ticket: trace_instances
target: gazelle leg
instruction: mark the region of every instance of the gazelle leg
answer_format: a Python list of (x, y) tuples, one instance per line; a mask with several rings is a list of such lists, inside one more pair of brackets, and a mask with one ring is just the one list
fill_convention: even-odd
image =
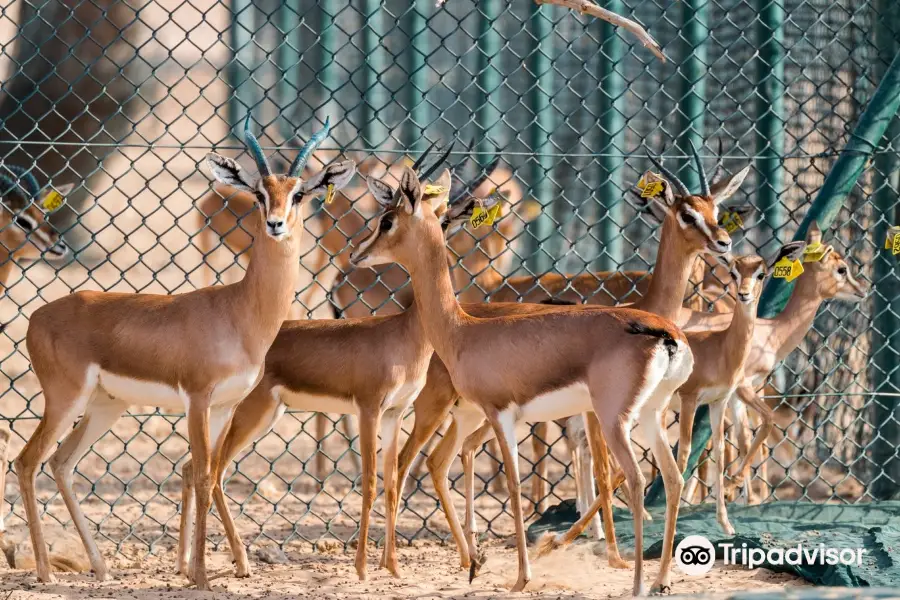
[(205, 555), (206, 543), (206, 524), (211, 502), (212, 482), (211, 468), (212, 464), (212, 450), (210, 436), (210, 409), (209, 404), (210, 396), (208, 392), (191, 394), (187, 420), (193, 470), (193, 479), (195, 490), (196, 516), (190, 574), (198, 590), (206, 591), (210, 589), (206, 571)]
[(503, 463), (499, 460), (502, 455), (497, 442), (495, 438), (491, 438), (488, 444), (488, 450), (490, 465), (490, 473), (488, 485), (491, 492), (498, 493), (503, 491), (503, 478), (501, 474)]
[(660, 570), (656, 580), (651, 588), (651, 594), (667, 592), (671, 586), (671, 566), (674, 549), (674, 541), (678, 511), (684, 486), (683, 478), (669, 445), (663, 421), (666, 405), (661, 408), (648, 408), (641, 412), (639, 425), (646, 439), (651, 441), (651, 448), (663, 478), (666, 496), (666, 512)]
[(727, 399), (713, 402), (710, 406), (710, 414), (712, 433), (714, 468), (714, 492), (716, 500), (716, 508), (717, 520), (720, 526), (727, 535), (734, 535), (735, 531), (728, 518), (724, 492), (724, 474), (726, 466), (724, 462), (724, 449), (725, 439), (724, 435), (725, 413)]
[(35, 556), (37, 576), (41, 582), (51, 582), (55, 580), (51, 571), (48, 550), (44, 539), (35, 489), (35, 481), (38, 469), (53, 449), (65, 430), (72, 426), (94, 392), (96, 385), (96, 377), (92, 382), (87, 374), (81, 389), (71, 390), (66, 382), (49, 382), (41, 381), (45, 399), (45, 412), (36, 429), (17, 457), (14, 464), (26, 513), (33, 551)]
[(4, 423), (0, 427), (0, 534), (5, 533), (5, 517), (7, 509), (6, 501), (2, 492), (5, 490), (6, 479), (9, 462), (8, 459), (9, 443), (11, 436), (11, 431)]
[(326, 414), (322, 413), (316, 413), (314, 417), (314, 423), (315, 439), (317, 443), (316, 457), (314, 463), (314, 477), (318, 480), (321, 487), (324, 487), (324, 481), (328, 471), (326, 463), (326, 455), (324, 450), (326, 433), (330, 420)]
[[(609, 463), (609, 450), (602, 432), (601, 424), (595, 414), (592, 412), (585, 415), (587, 430), (587, 440), (590, 446), (594, 475), (598, 484), (600, 504), (602, 515), (604, 536), (607, 542), (607, 555), (609, 565), (614, 568), (629, 568), (629, 564), (620, 555), (617, 544), (613, 515), (613, 509), (612, 504), (614, 489), (611, 485)], [(593, 482), (590, 486), (593, 493)], [(643, 511), (639, 514), (643, 519)], [(637, 495), (643, 495), (640, 491)]]
[(445, 436), (440, 442), (435, 450), (427, 459), (427, 463), (439, 501), (447, 520), (459, 553), (461, 569), (469, 569), (471, 563), (465, 536), (452, 502), (450, 495), (449, 480), (449, 471), (454, 459), (458, 454), (466, 438), (482, 424), (485, 415), (471, 404), (466, 403), (466, 408), (459, 408), (453, 411), (453, 420)]
[(756, 411), (760, 415), (761, 423), (759, 430), (754, 437), (748, 451), (745, 455), (739, 468), (738, 475), (734, 484), (739, 485), (743, 480), (748, 489), (747, 503), (750, 504), (751, 498), (749, 491), (750, 473), (755, 455), (768, 438), (774, 426), (774, 413), (752, 388), (745, 386), (739, 386), (736, 391), (739, 400)]
[(476, 577), (485, 560), (483, 553), (479, 552), (477, 545), (477, 525), (475, 511), (475, 472), (474, 459), (477, 451), (494, 432), (490, 424), (485, 424), (465, 439), (461, 453), (461, 459), (464, 473), (465, 491), (465, 522), (464, 527), (466, 540), (466, 544), (471, 561), (470, 568), (470, 582)]
[(357, 472), (361, 472), (361, 461), (359, 455), (354, 449), (354, 441), (358, 436), (354, 426), (352, 415), (344, 415), (338, 422), (338, 426), (340, 427), (349, 447), (349, 454), (352, 462)]
[(385, 568), (395, 577), (401, 578), (396, 553), (396, 525), (398, 504), (398, 459), (399, 439), (401, 431), (400, 422), (404, 411), (398, 407), (387, 411), (382, 418), (383, 477), (386, 524), (384, 548), (380, 567)]
[(107, 432), (114, 423), (126, 411), (126, 405), (109, 397), (103, 390), (99, 390), (87, 408), (84, 417), (53, 454), (49, 461), (55, 480), (85, 548), (93, 570), (97, 579), (104, 582), (108, 577), (108, 571), (104, 560), (93, 538), (90, 526), (83, 512), (73, 489), (73, 474), (75, 466), (94, 442)]
[(245, 547), (238, 535), (234, 521), (228, 507), (224, 489), (225, 471), (241, 450), (270, 430), (285, 412), (285, 405), (273, 398), (268, 390), (261, 390), (257, 385), (257, 391), (252, 392), (238, 408), (227, 431), (223, 433), (222, 438), (218, 446), (213, 479), (214, 483), (213, 496), (235, 563), (235, 576), (240, 578), (250, 576), (250, 567)]
[(533, 462), (532, 485), (531, 498), (535, 513), (540, 514), (545, 513), (547, 502), (547, 481), (549, 461), (545, 460), (550, 449), (546, 442), (548, 431), (548, 423), (544, 422), (533, 423), (531, 437)]
[(508, 409), (498, 413), (492, 411), (488, 416), (502, 454), (507, 478), (507, 486), (509, 490), (510, 501), (516, 532), (516, 543), (518, 555), (518, 578), (511, 591), (518, 592), (523, 590), (531, 578), (531, 573), (528, 555), (527, 543), (521, 497), (518, 461), (518, 443), (515, 433), (515, 415), (513, 409)]
[[(678, 469), (683, 475), (686, 470), (692, 446), (692, 436), (696, 410), (698, 405), (698, 398), (695, 394), (681, 393), (681, 409), (679, 415), (680, 430), (679, 441), (679, 448), (677, 462)], [(686, 478), (690, 479), (690, 475)]]
[[(426, 467), (426, 462), (427, 458), (435, 449), (440, 439), (445, 435), (450, 423), (446, 418), (449, 413), (449, 409), (444, 416), (445, 418), (437, 423), (434, 432), (418, 445), (417, 453), (411, 460), (411, 464), (406, 470), (406, 474), (401, 478), (404, 480), (411, 476), (414, 480), (420, 479)], [(401, 450), (400, 460), (401, 472), (403, 472), (404, 456), (403, 450)], [(418, 432), (418, 437), (425, 434), (422, 432)], [(413, 433), (417, 433), (414, 427)], [(418, 416), (414, 418), (418, 421)]]
[[(379, 429), (382, 416), (379, 409), (371, 410), (361, 410), (359, 415), (360, 433), (360, 451), (362, 458), (362, 464), (361, 485), (363, 498), (357, 551), (355, 561), (355, 566), (359, 579), (364, 582), (367, 578), (367, 555), (368, 533), (372, 507), (375, 499), (377, 486), (377, 466), (376, 462), (377, 448), (377, 433)], [(380, 407), (380, 401), (372, 404)], [(366, 404), (360, 402), (360, 407)]]
[(194, 536), (194, 501), (195, 493), (193, 464), (190, 458), (182, 466), (182, 502), (179, 535), (177, 547), (176, 572), (185, 576), (190, 580), (192, 579), (190, 560)]

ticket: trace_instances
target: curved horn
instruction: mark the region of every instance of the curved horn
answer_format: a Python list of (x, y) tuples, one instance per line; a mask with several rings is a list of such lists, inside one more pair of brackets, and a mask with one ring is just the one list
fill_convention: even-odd
[(661, 173), (675, 188), (675, 189), (680, 196), (689, 196), (690, 193), (684, 183), (673, 173), (664, 166), (663, 166), (662, 162), (652, 155), (648, 155), (648, 157), (653, 164), (659, 169)]
[(444, 153), (437, 158), (429, 167), (420, 174), (418, 174), (420, 180), (426, 179), (437, 170), (439, 166), (445, 162), (451, 153), (453, 145), (451, 144)]
[(41, 187), (36, 178), (31, 171), (23, 167), (16, 165), (4, 165), (2, 166), (15, 175), (18, 179), (21, 186), (35, 199), (40, 193)]
[(692, 141), (689, 139), (689, 145), (700, 177), (701, 190), (701, 194), (706, 197), (711, 196), (710, 185), (700, 157)]
[(24, 188), (17, 181), (6, 175), (0, 173), (0, 192), (0, 197), (4, 197), (11, 192), (18, 191), (26, 202), (30, 201), (29, 195)]
[(433, 141), (426, 149), (413, 164), (411, 167), (413, 171), (418, 173), (419, 168), (421, 167), (428, 155), (437, 144), (437, 141)]
[(717, 151), (717, 163), (711, 180), (710, 181), (710, 185), (714, 184), (724, 178), (725, 174), (723, 155), (723, 144), (721, 136), (718, 140)]
[(251, 130), (251, 115), (249, 112), (245, 120), (244, 137), (245, 144), (253, 157), (256, 163), (261, 176), (271, 176), (271, 170), (264, 154), (258, 140)]
[(323, 128), (314, 134), (312, 136), (300, 150), (297, 156), (291, 165), (288, 171), (288, 175), (292, 177), (297, 177), (301, 173), (309, 158), (313, 153), (329, 134), (330, 130), (330, 117), (326, 117)]

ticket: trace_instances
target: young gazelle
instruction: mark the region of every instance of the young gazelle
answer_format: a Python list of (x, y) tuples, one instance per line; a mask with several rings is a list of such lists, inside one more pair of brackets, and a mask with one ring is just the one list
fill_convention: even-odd
[(14, 177), (0, 173), (0, 195), (2, 206), (0, 210), (0, 288), (6, 289), (15, 261), (20, 260), (36, 260), (42, 257), (57, 259), (65, 257), (68, 253), (68, 248), (47, 218), (50, 209), (42, 207), (50, 194), (58, 194), (61, 201), (73, 190), (75, 184), (66, 184), (55, 188), (42, 189), (34, 175), (26, 169), (13, 165), (3, 165)]
[[(632, 489), (642, 490), (645, 482), (630, 444), (630, 425), (638, 416), (664, 474), (669, 498), (661, 570), (652, 589), (668, 589), (678, 503), (683, 484), (659, 421), (673, 390), (687, 380), (693, 361), (682, 333), (666, 319), (632, 309), (598, 309), (591, 307), (547, 307), (538, 314), (477, 318), (465, 313), (456, 300), (447, 268), (440, 224), (431, 203), (423, 200), (422, 188), (414, 172), (406, 169), (396, 192), (384, 182), (369, 180), (370, 189), (382, 205), (391, 206), (380, 218), (378, 229), (354, 251), (351, 260), (360, 266), (397, 262), (410, 272), (422, 327), (448, 371), (457, 392), (484, 411), (497, 436), (506, 467), (507, 481), (516, 529), (519, 569), (515, 592), (523, 589), (531, 577), (520, 496), (517, 445), (514, 428), (516, 420), (542, 420), (558, 416), (561, 391), (573, 388), (588, 388), (593, 408), (598, 413), (614, 454), (621, 464)], [(642, 496), (635, 498), (635, 533), (637, 552), (634, 593), (642, 594)], [(529, 349), (540, 343), (541, 354)], [(570, 407), (571, 414), (584, 409)]]
[(34, 487), (36, 472), (56, 443), (83, 411), (85, 415), (50, 458), (51, 468), (99, 580), (109, 574), (72, 488), (72, 474), (77, 461), (129, 406), (152, 404), (186, 411), (197, 493), (198, 516), (192, 576), (199, 589), (209, 589), (204, 560), (206, 520), (211, 494), (212, 446), (238, 401), (251, 391), (261, 377), (264, 357), (289, 310), (296, 285), (302, 199), (344, 186), (355, 173), (353, 162), (335, 163), (305, 182), (297, 176), (313, 148), (327, 136), (327, 125), (301, 150), (287, 175), (273, 175), (254, 135), (250, 132), (248, 119), (244, 138), (261, 174), (257, 181), (247, 175), (234, 160), (210, 153), (208, 163), (217, 180), (255, 194), (259, 212), (252, 260), (243, 280), (235, 284), (169, 296), (164, 295), (79, 292), (54, 301), (33, 312), (26, 339), (32, 365), (44, 391), (45, 409), (40, 423), (15, 462), (27, 517), (40, 581), (52, 580)]
[[(645, 296), (631, 306), (672, 320), (678, 316), (683, 296), (694, 260), (702, 253), (720, 254), (731, 249), (730, 236), (717, 225), (718, 204), (730, 197), (742, 183), (748, 171), (744, 169), (713, 190), (704, 183), (703, 194), (693, 196), (683, 184), (658, 162), (653, 161), (673, 183), (666, 186), (662, 197), (649, 200), (664, 217), (657, 263), (653, 277), (642, 274), (650, 283)], [(463, 468), (472, 464), (471, 455), (490, 432), (487, 427), (472, 434), (481, 424), (480, 420), (471, 417), (472, 412), (462, 403), (453, 413), (462, 416), (464, 422), (450, 429), (429, 458), (430, 472), (459, 549), (462, 566), (469, 565), (474, 551), (474, 487), (467, 484), (475, 476), (466, 472), (466, 535), (464, 539), (448, 497), (442, 496), (446, 478), (453, 460), (463, 447)], [(419, 419), (418, 404), (414, 429), (407, 442), (411, 453), (417, 452), (424, 438), (436, 427), (434, 421), (444, 417), (431, 409)], [(625, 565), (618, 552), (613, 529), (611, 498), (601, 496), (604, 500), (604, 524), (608, 558), (611, 565), (620, 567)], [(431, 390), (428, 384), (422, 394), (434, 394), (450, 411), (454, 395)], [(608, 477), (608, 466), (595, 460), (594, 469), (598, 477)], [(594, 435), (591, 447), (605, 456), (605, 445)], [(622, 280), (621, 274), (610, 274), (609, 280)], [(608, 489), (610, 482), (598, 481), (602, 489)], [(694, 152), (695, 162), (702, 169), (699, 156)], [(569, 416), (576, 413), (562, 413), (558, 416)]]

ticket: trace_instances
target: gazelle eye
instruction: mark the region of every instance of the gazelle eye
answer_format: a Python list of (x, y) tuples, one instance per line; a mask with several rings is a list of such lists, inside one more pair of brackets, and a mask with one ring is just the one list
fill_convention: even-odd
[(846, 266), (842, 266), (837, 269), (838, 274), (843, 276), (847, 274), (848, 270)]
[(690, 226), (696, 224), (696, 220), (694, 216), (687, 212), (682, 212), (681, 217), (684, 224)]
[(22, 229), (27, 232), (31, 232), (36, 228), (34, 223), (31, 220), (21, 216), (17, 216), (15, 221), (18, 227)]
[(757, 275), (757, 279), (761, 281), (764, 279), (765, 275), (764, 273), (760, 273)]
[(261, 204), (265, 204), (265, 199), (262, 193), (258, 191), (255, 192), (256, 201)]
[(379, 226), (379, 230), (383, 232), (389, 231), (393, 225), (393, 219), (390, 217), (386, 217), (381, 220)]

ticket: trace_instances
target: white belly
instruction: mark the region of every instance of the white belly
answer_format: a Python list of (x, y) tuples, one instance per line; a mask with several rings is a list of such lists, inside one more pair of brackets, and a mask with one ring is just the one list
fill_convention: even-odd
[(529, 422), (546, 422), (593, 410), (590, 394), (587, 385), (580, 382), (534, 398), (519, 409), (518, 420)]
[[(160, 382), (142, 380), (116, 374), (101, 369), (99, 373), (99, 383), (109, 395), (123, 402), (133, 405), (155, 406), (171, 410), (187, 410), (190, 404), (190, 397), (180, 386), (176, 388)], [(234, 404), (244, 398), (252, 390), (258, 379), (260, 371), (259, 366), (237, 373), (219, 382), (214, 388), (210, 398), (211, 406)]]
[(382, 406), (382, 413), (392, 409), (405, 411), (417, 397), (425, 385), (425, 378), (419, 380), (411, 381), (401, 384), (385, 397)]
[(341, 414), (357, 414), (356, 404), (351, 400), (324, 395), (316, 395), (292, 391), (282, 386), (275, 386), (272, 391), (273, 396), (292, 410)]
[(705, 405), (714, 403), (723, 400), (731, 394), (732, 390), (728, 387), (717, 387), (715, 388), (704, 388), (700, 393), (698, 397), (698, 405)]

